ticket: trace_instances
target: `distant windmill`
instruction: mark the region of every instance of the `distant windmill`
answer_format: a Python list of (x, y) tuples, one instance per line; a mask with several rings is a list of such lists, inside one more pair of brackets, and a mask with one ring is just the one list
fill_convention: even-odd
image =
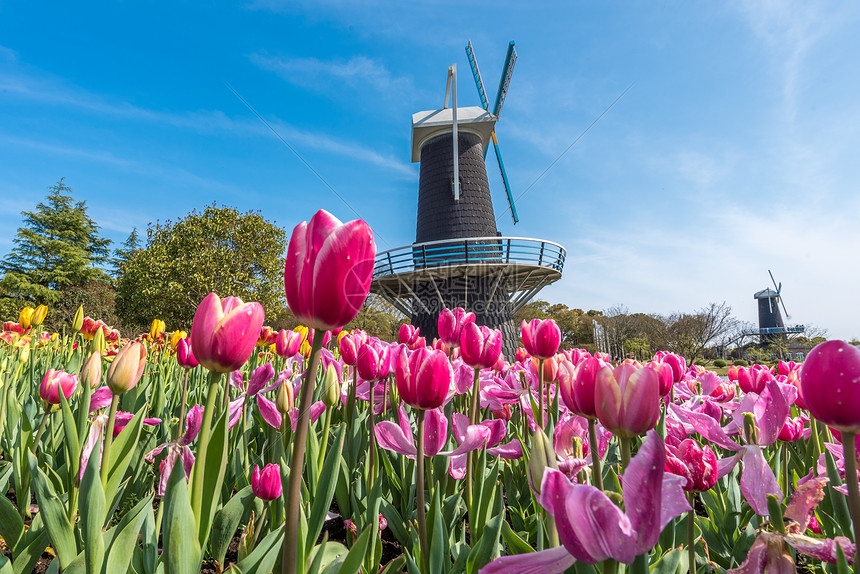
[[(494, 116), (498, 121), (517, 58), (514, 41), (510, 42), (508, 48), (494, 104), (491, 111), (472, 45), (470, 40), (466, 48), (467, 55), (483, 108)], [(515, 201), (511, 189), (502, 158), (495, 130), (494, 128), (491, 133), (491, 137), (504, 185), (514, 224), (518, 223), (519, 220), (515, 205)], [(484, 150), (485, 160), (488, 148)]]
[(790, 333), (800, 333), (804, 332), (804, 327), (786, 327), (780, 309), (780, 305), (785, 313), (786, 319), (790, 319), (781, 294), (782, 283), (777, 284), (770, 270), (769, 274), (775, 289), (767, 288), (754, 294), (754, 298), (758, 300), (759, 332), (762, 342), (771, 341), (777, 336), (783, 336)]

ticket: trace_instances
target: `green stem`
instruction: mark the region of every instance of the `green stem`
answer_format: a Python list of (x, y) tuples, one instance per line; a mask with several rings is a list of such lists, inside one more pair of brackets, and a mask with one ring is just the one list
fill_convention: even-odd
[(211, 429), (211, 424), (216, 406), (216, 401), (218, 394), (218, 388), (222, 374), (210, 370), (209, 379), (209, 387), (207, 393), (207, 399), (198, 440), (198, 452), (193, 468), (191, 487), (191, 504), (195, 518), (199, 521), (202, 515), (205, 462), (208, 451)]
[(425, 412), (421, 409), (417, 409), (417, 467), (416, 471), (417, 479), (416, 489), (418, 520), (419, 540), (421, 556), (422, 572), (430, 572), (429, 559), (429, 547), (426, 526), (426, 521), (424, 491), (424, 429), (425, 423), (424, 418)]
[(689, 574), (696, 574), (696, 566), (695, 535), (695, 495), (691, 491), (688, 495), (688, 500), (691, 506), (691, 509), (688, 513), (687, 546), (688, 552)]
[[(475, 368), (474, 373), (471, 404), (470, 411), (470, 424), (477, 425), (478, 411), (480, 404), (479, 399), (480, 373), (479, 369)], [(473, 452), (468, 452), (467, 456), (465, 480), (466, 494), (466, 506), (471, 514), (472, 509), (472, 505), (473, 487), (472, 483), (473, 461)]]
[(347, 437), (352, 437), (351, 432), (353, 421), (356, 396), (357, 374), (357, 369), (354, 365), (352, 368), (352, 385), (349, 390), (347, 404)]
[(175, 438), (178, 440), (183, 436), (185, 428), (185, 424), (187, 396), (189, 372), (186, 368), (183, 386), (182, 398), (180, 408), (180, 413), (178, 429), (178, 433)]
[(113, 435), (115, 424), (115, 418), (118, 406), (119, 399), (119, 395), (113, 393), (108, 418), (108, 422), (103, 441), (104, 443), (100, 471), (100, 476), (103, 487), (107, 484), (111, 450), (113, 439)]
[[(539, 411), (541, 420), (538, 423), (541, 428), (546, 428), (545, 403), (544, 397), (545, 389), (544, 373), (543, 370), (544, 359), (539, 359), (538, 364), (539, 394)], [(548, 392), (547, 390), (546, 402), (549, 402)]]
[(50, 405), (45, 411), (42, 419), (38, 428), (35, 436), (34, 441), (31, 447), (31, 452), (36, 454), (41, 437), (46, 427), (48, 420), (50, 416)]
[[(853, 525), (855, 543), (860, 533), (860, 485), (857, 478), (857, 466), (855, 444), (855, 432), (850, 432), (842, 431), (841, 436), (843, 448), (843, 455), (845, 463), (845, 477), (848, 490), (848, 502), (849, 510)], [(857, 564), (860, 559), (860, 552), (855, 551), (854, 563)]]
[(367, 485), (367, 492), (371, 491), (375, 479), (376, 463), (376, 449), (375, 428), (374, 395), (374, 388), (377, 381), (369, 381), (369, 404), (368, 417), (369, 433), (368, 456), (369, 462), (368, 466)]
[(250, 460), (249, 445), (247, 427), (247, 413), (246, 409), (247, 403), (243, 407), (241, 416), (242, 418), (242, 435), (244, 451), (243, 455), (244, 461), (244, 475), (250, 479)]
[(590, 417), (588, 420), (589, 444), (589, 448), (592, 460), (592, 481), (594, 486), (601, 491), (603, 490), (603, 484), (601, 463), (598, 446), (596, 426), (596, 421)]
[(622, 473), (625, 472), (630, 462), (631, 456), (631, 438), (621, 436), (619, 440), (621, 448), (621, 463)]
[(618, 568), (618, 562), (612, 559), (608, 559), (603, 562), (603, 574), (617, 574)]
[(324, 418), (323, 429), (321, 436), (321, 440), (320, 449), (318, 455), (318, 459), (317, 463), (320, 476), (322, 473), (322, 468), (325, 460), (331, 423), (332, 413), (335, 407), (326, 407)]
[(282, 573), (287, 574), (296, 574), (298, 566), (297, 562), (299, 538), (299, 513), (301, 509), (301, 492), (302, 476), (305, 460), (305, 453), (311, 406), (313, 401), (314, 389), (319, 356), (325, 334), (323, 329), (315, 329), (307, 372), (302, 385), (298, 419), (293, 441), (288, 488), (285, 499), (285, 510), (284, 537), (282, 549)]

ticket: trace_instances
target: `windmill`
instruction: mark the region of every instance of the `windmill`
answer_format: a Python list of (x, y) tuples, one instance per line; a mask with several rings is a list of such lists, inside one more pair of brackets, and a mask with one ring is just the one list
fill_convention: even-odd
[(411, 319), (429, 343), (437, 334), (437, 320), (442, 308), (462, 307), (475, 313), (478, 324), (503, 330), (503, 350), (509, 359), (514, 355), (519, 331), (513, 320), (513, 314), (535, 296), (541, 288), (561, 278), (566, 252), (562, 246), (549, 240), (501, 236), (497, 229), (487, 175), (485, 159), (491, 140), (496, 150), (514, 220), (518, 220), (495, 136), (495, 125), (503, 103), (516, 55), (511, 41), (500, 87), (491, 113), (482, 86), (472, 50), (466, 49), (482, 96), (482, 106), (457, 107), (457, 64), (449, 66), (443, 108), (418, 112), (412, 115), (412, 162), (420, 162), (415, 243), (377, 254), (371, 289)]
[(781, 294), (782, 283), (777, 284), (770, 269), (768, 272), (775, 289), (769, 287), (754, 294), (754, 298), (758, 301), (759, 328), (758, 333), (762, 343), (771, 342), (777, 337), (789, 334), (804, 332), (804, 327), (787, 327), (780, 311), (780, 305), (785, 313), (785, 318), (790, 319)]
[[(517, 57), (514, 40), (510, 42), (508, 48), (494, 104), (491, 112), (489, 107), (489, 103), (471, 41), (469, 41), (466, 48), (467, 55), (483, 109), (492, 114), (498, 121), (509, 85)], [(502, 158), (495, 130), (494, 128), (490, 135), (492, 140), (514, 224), (516, 225), (519, 220), (513, 196)], [(484, 149), (484, 156), (485, 160), (488, 149)]]

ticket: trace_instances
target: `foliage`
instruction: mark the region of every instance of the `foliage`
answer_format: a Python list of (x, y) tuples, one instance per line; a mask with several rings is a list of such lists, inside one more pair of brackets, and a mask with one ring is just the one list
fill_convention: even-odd
[(594, 343), (594, 337), (592, 321), (602, 315), (602, 311), (590, 310), (586, 312), (579, 308), (571, 309), (563, 304), (554, 304), (541, 300), (536, 300), (525, 305), (514, 314), (514, 322), (517, 329), (523, 320), (552, 318), (558, 325), (561, 332), (562, 348), (585, 347)]
[(286, 307), (283, 292), (283, 259), (287, 241), (286, 231), (255, 212), (240, 213), (237, 209), (211, 204), (201, 212), (193, 211), (184, 218), (148, 225), (146, 247), (138, 250), (131, 248), (133, 241), (124, 243), (127, 258), (120, 266), (117, 284), (117, 314), (124, 324), (147, 325), (155, 318), (163, 319), (170, 329), (189, 329), (197, 304), (210, 292), (233, 295), (248, 301), (259, 301), (273, 319), (282, 316)]
[(99, 236), (99, 226), (88, 216), (85, 202), (73, 200), (71, 189), (60, 179), (54, 186), (50, 187), (45, 201), (38, 204), (35, 211), (22, 213), (24, 220), (14, 240), (15, 247), (0, 263), (0, 270), (5, 273), (0, 285), (11, 297), (34, 303), (53, 304), (63, 299), (63, 290), (92, 281), (104, 281), (108, 278), (101, 266), (107, 262), (110, 240)]
[(713, 361), (713, 366), (716, 368), (725, 368), (727, 365), (726, 361), (721, 359), (717, 359)]
[(398, 340), (398, 331), (405, 318), (392, 306), (379, 296), (370, 293), (365, 304), (355, 319), (344, 328), (348, 330), (362, 329), (372, 336), (394, 341)]
[(134, 227), (128, 238), (119, 247), (114, 250), (114, 256), (111, 262), (114, 268), (114, 273), (115, 277), (120, 277), (124, 272), (125, 266), (141, 248), (141, 243), (137, 228)]
[(733, 365), (736, 366), (744, 367), (748, 366), (748, 362), (746, 360), (742, 359), (737, 359), (733, 361)]

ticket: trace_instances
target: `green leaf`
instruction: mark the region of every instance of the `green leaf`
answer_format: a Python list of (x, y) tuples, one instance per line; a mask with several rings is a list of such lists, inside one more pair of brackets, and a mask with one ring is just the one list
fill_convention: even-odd
[(229, 545), (232, 540), (245, 513), (251, 508), (255, 497), (251, 486), (247, 486), (238, 492), (215, 514), (209, 541), (210, 553), (215, 561), (223, 565), (225, 556)]
[(162, 525), (163, 551), (162, 558), (166, 574), (194, 574), (199, 572), (202, 558), (200, 545), (198, 541), (196, 524), (189, 500), (184, 468), (181, 463), (175, 465), (168, 481), (165, 496), (162, 502), (165, 506)]
[(486, 524), (482, 537), (472, 545), (473, 547), (467, 559), (467, 571), (469, 574), (476, 573), (484, 566), (490, 562), (497, 550), (499, 538), (501, 530), (501, 523), (504, 522), (504, 511), (501, 507), (501, 499), (497, 505), (498, 513), (490, 520)]
[(201, 514), (198, 524), (198, 541), (201, 547), (205, 547), (216, 511), (220, 502), (220, 496), (228, 458), (228, 409), (225, 409), (216, 422), (211, 434), (205, 461), (196, 460), (195, 464), (205, 463), (203, 481)]
[[(332, 498), (336, 488), (343, 444), (345, 426), (341, 424), (333, 447), (327, 454), (322, 470), (321, 477), (323, 481), (319, 488), (314, 493), (310, 516), (308, 523), (308, 535), (305, 541), (306, 553), (309, 553), (312, 546), (316, 541), (325, 521), (325, 516), (331, 505)], [(306, 460), (315, 461), (313, 457)], [(308, 467), (312, 467), (316, 464), (309, 464)]]
[(47, 530), (61, 567), (65, 568), (69, 565), (78, 553), (75, 542), (73, 530), (66, 514), (66, 509), (49, 482), (46, 476), (38, 467), (38, 462), (35, 456), (29, 451), (27, 452), (30, 471), (33, 481), (34, 492)]
[(837, 468), (832, 454), (826, 450), (825, 455), (826, 465), (829, 482), (825, 488), (833, 508), (835, 517), (843, 532), (851, 532), (853, 527), (847, 503), (847, 498), (838, 494), (834, 488), (843, 484)]
[[(102, 464), (108, 464), (108, 478), (105, 487), (105, 500), (110, 502), (110, 508), (113, 508), (116, 501), (116, 497), (120, 484), (124, 481), (126, 471), (133, 457), (134, 452), (141, 433), (145, 407), (143, 407), (135, 414), (133, 418), (113, 441), (110, 452), (111, 461), (103, 461)], [(105, 437), (109, 441), (112, 437)]]
[(14, 572), (11, 561), (4, 555), (0, 553), (0, 574), (13, 574)]
[(66, 490), (70, 492), (74, 486), (80, 471), (81, 453), (80, 443), (74, 417), (69, 406), (66, 398), (63, 393), (59, 393), (62, 418), (62, 423), (65, 441), (64, 442), (69, 454), (69, 460), (67, 466), (68, 473)]
[(851, 571), (849, 567), (841, 545), (837, 543), (836, 545), (837, 551), (837, 557), (836, 570), (837, 574), (851, 574)]
[(403, 555), (401, 555), (396, 558), (390, 561), (386, 566), (381, 572), (380, 574), (400, 574), (403, 570), (406, 563), (406, 557)]
[(23, 547), (15, 558), (13, 565), (14, 574), (30, 574), (38, 561), (45, 550), (50, 540), (47, 530), (43, 527), (35, 531), (32, 526), (30, 530), (31, 541)]
[(432, 531), (428, 533), (428, 538), (430, 538), (429, 561), (430, 570), (431, 574), (442, 574), (444, 565), (448, 561), (445, 557), (449, 555), (447, 540), (448, 542), (448, 533), (442, 518), (439, 488), (433, 495), (431, 513), (433, 517), (432, 526)]
[(501, 533), (503, 539), (507, 545), (511, 555), (536, 552), (533, 548), (517, 534), (513, 531), (507, 521), (503, 521)]
[(284, 532), (282, 528), (278, 528), (261, 540), (250, 554), (235, 565), (242, 574), (269, 574), (273, 568), (281, 549)]
[(80, 398), (77, 403), (76, 426), (78, 433), (78, 444), (83, 445), (86, 439), (86, 435), (88, 431), (88, 421), (92, 390), (90, 389), (88, 385), (84, 385), (84, 388)]
[(108, 557), (105, 566), (105, 574), (127, 571), (134, 551), (137, 547), (138, 535), (145, 517), (144, 509), (152, 505), (152, 494), (142, 500), (123, 517), (115, 528), (116, 532), (107, 553)]
[(80, 488), (81, 502), (80, 510), (81, 518), (81, 532), (84, 544), (87, 570), (92, 573), (100, 572), (103, 563), (105, 546), (102, 527), (105, 521), (106, 503), (101, 481), (99, 475), (98, 447), (102, 444), (100, 440), (95, 446), (84, 473)]
[(397, 540), (403, 545), (407, 544), (410, 537), (405, 526), (405, 522), (396, 508), (384, 498), (381, 502), (380, 509), (388, 524), (388, 527), (392, 532)]
[(24, 523), (19, 513), (9, 499), (4, 496), (0, 495), (0, 536), (12, 552), (14, 558), (16, 554), (16, 547), (23, 538), (24, 534)]
[(356, 574), (360, 570), (372, 531), (373, 524), (368, 524), (349, 551), (340, 570), (340, 574)]
[(674, 549), (665, 554), (650, 568), (651, 574), (674, 574), (678, 571), (681, 560), (686, 551), (679, 549)]
[(141, 529), (142, 555), (142, 572), (145, 574), (156, 574), (156, 570), (158, 559), (158, 533), (156, 530), (154, 513), (151, 505), (144, 510), (144, 521)]

